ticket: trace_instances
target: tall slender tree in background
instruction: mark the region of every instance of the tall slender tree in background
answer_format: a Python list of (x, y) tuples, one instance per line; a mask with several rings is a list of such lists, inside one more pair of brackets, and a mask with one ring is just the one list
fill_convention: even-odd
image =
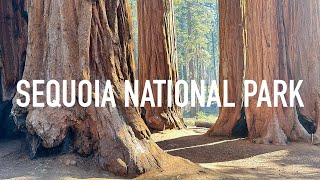
[(138, 74), (139, 69), (138, 62), (138, 25), (137, 4), (137, 0), (130, 0), (130, 4), (132, 16), (133, 25), (132, 27), (133, 31), (134, 45), (134, 61), (137, 68), (136, 69), (135, 73)]
[(211, 34), (211, 47), (210, 47), (212, 51), (211, 53), (212, 57), (212, 65), (207, 69), (209, 70), (208, 74), (208, 78), (209, 82), (212, 80), (219, 80), (219, 58), (220, 54), (219, 43), (219, 29), (220, 31), (219, 24), (219, 5), (218, 0), (214, 0), (212, 4), (211, 3), (211, 8), (213, 11), (213, 26)]
[[(180, 129), (185, 127), (180, 108), (175, 105), (173, 95), (170, 103), (167, 101), (168, 93), (175, 95), (175, 83), (178, 79), (178, 73), (177, 58), (175, 34), (174, 11), (172, 0), (138, 0), (139, 38), (139, 69), (140, 93), (140, 97), (142, 97), (144, 86), (147, 79), (151, 81), (156, 80), (172, 80), (173, 83), (170, 89), (164, 88), (167, 86), (162, 86), (162, 97), (161, 101), (162, 103), (160, 107), (151, 107), (151, 103), (147, 102), (142, 111), (143, 117), (150, 128), (158, 130), (171, 129), (176, 128)], [(158, 97), (157, 85), (153, 85), (152, 92), (154, 97)], [(156, 103), (159, 99), (155, 98)]]
[[(136, 175), (150, 171), (164, 168), (171, 163), (184, 164), (191, 164), (183, 160), (169, 156), (158, 147), (153, 141), (149, 140), (150, 133), (135, 107), (124, 107), (124, 80), (134, 81), (133, 43), (132, 45), (131, 17), (127, 0), (70, 1), (53, 1), (31, 0), (28, 5), (29, 20), (28, 39), (28, 48), (26, 64), (23, 79), (30, 81), (40, 79), (47, 81), (54, 79), (62, 84), (62, 80), (69, 80), (67, 90), (69, 99), (71, 94), (70, 80), (86, 80), (94, 84), (95, 80), (100, 80), (100, 88), (93, 87), (93, 91), (100, 90), (94, 95), (85, 93), (85, 102), (99, 98), (101, 101), (104, 91), (105, 80), (110, 80), (115, 94), (116, 107), (112, 107), (111, 103), (106, 103), (105, 107), (97, 108), (92, 104), (85, 108), (76, 103), (76, 106), (70, 108), (63, 106), (55, 108), (51, 107), (37, 108), (34, 101), (28, 108), (22, 108), (14, 104), (13, 115), (17, 117), (22, 114), (28, 114), (25, 122), (28, 133), (28, 141), (33, 157), (41, 147), (52, 148), (59, 146), (72, 132), (73, 136), (72, 142), (74, 150), (83, 155), (96, 154), (102, 167), (107, 170), (120, 175)], [(43, 90), (47, 95), (45, 85), (38, 85), (38, 90)], [(38, 102), (45, 102), (46, 96), (39, 96)], [(62, 92), (57, 92), (52, 88), (51, 95), (59, 93), (62, 98)], [(31, 89), (25, 89), (30, 95), (34, 93)], [(14, 99), (23, 98), (18, 93)], [(89, 88), (85, 85), (84, 92)], [(78, 92), (78, 87), (74, 90)]]
[[(316, 22), (320, 14), (312, 8), (319, 8), (319, 2), (315, 0), (308, 1), (306, 4), (295, 1), (285, 0), (257, 1), (251, 0), (241, 0), (242, 14), (238, 10), (239, 16), (243, 16), (242, 29), (244, 41), (243, 59), (240, 63), (244, 63), (244, 68), (238, 72), (244, 72), (244, 79), (248, 79), (255, 80), (260, 87), (262, 80), (266, 80), (268, 84), (268, 90), (271, 97), (273, 97), (273, 81), (279, 79), (283, 80), (289, 84), (289, 80), (298, 80), (302, 79), (306, 80), (304, 86), (312, 85), (309, 90), (303, 89), (304, 95), (304, 103), (308, 105), (304, 108), (298, 107), (294, 108), (282, 106), (271, 108), (264, 102), (261, 107), (257, 107), (258, 95), (250, 99), (250, 106), (244, 109), (245, 117), (250, 139), (259, 143), (267, 143), (286, 144), (289, 140), (300, 141), (310, 141), (310, 133), (314, 133), (309, 127), (303, 128), (304, 120), (298, 117), (302, 115), (313, 123), (318, 123), (317, 116), (318, 103), (319, 91), (319, 71), (315, 70), (320, 67), (314, 62), (318, 61), (318, 56), (315, 49), (319, 49), (319, 38), (318, 33), (319, 23)], [(232, 135), (232, 131), (235, 127), (236, 119), (241, 120), (241, 108), (238, 106), (231, 117), (225, 116), (220, 116), (216, 125), (212, 127), (208, 133), (212, 135)], [(220, 69), (220, 74), (234, 77), (243, 75), (242, 73), (236, 74), (228, 70), (239, 64), (235, 63)], [(220, 13), (222, 16), (221, 21), (232, 19), (224, 11), (229, 8), (221, 8)], [(242, 85), (242, 81), (238, 81), (232, 80), (232, 86), (239, 90)], [(307, 67), (314, 73), (313, 78), (311, 83), (306, 72)], [(221, 61), (231, 61), (232, 57), (224, 56), (225, 52), (221, 52)], [(312, 92), (315, 96), (315, 101), (308, 101), (306, 94)], [(223, 40), (225, 36), (221, 33), (221, 47), (226, 46), (227, 40)], [(220, 22), (221, 30), (228, 28), (227, 24)], [(226, 5), (226, 0), (220, 0), (220, 5)], [(238, 91), (236, 97), (242, 97), (242, 92)], [(304, 30), (306, 26), (311, 27), (315, 27), (307, 31)], [(231, 8), (236, 12), (239, 7)], [(284, 98), (289, 102), (289, 95)], [(221, 113), (228, 110), (222, 108)], [(301, 112), (301, 108), (304, 113), (304, 116)], [(233, 4), (229, 4), (230, 9)], [(225, 19), (222, 15), (226, 15)], [(308, 44), (308, 48), (304, 47)], [(280, 89), (283, 87), (276, 87)]]
[[(191, 81), (194, 80), (195, 80), (195, 57), (190, 55), (196, 49), (188, 48), (189, 60), (188, 66), (189, 68), (189, 84), (191, 85)], [(188, 41), (189, 43), (193, 40), (191, 40), (192, 30), (193, 29), (192, 24), (192, 14), (191, 10), (192, 6), (191, 2), (186, 2), (187, 4), (187, 29)], [(196, 107), (191, 107), (190, 113), (191, 117), (195, 117), (197, 112), (196, 109)], [(191, 44), (189, 44), (187, 45), (191, 46)], [(191, 88), (191, 86), (189, 87)]]
[(28, 19), (26, 11), (27, 5), (27, 1), (21, 0), (14, 0), (10, 1), (2, 0), (0, 2), (0, 71), (0, 138), (13, 135), (14, 129), (14, 124), (12, 120), (9, 116), (11, 109), (12, 105), (11, 101), (15, 94), (16, 90), (16, 84), (22, 77), (23, 70), (26, 56), (27, 40), (27, 26)]

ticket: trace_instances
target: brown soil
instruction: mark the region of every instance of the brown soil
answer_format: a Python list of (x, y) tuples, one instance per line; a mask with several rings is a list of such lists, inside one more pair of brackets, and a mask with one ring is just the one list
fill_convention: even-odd
[[(202, 166), (204, 169), (198, 169), (194, 171), (181, 168), (180, 166), (172, 167), (172, 171), (151, 173), (139, 178), (142, 179), (258, 179), (320, 179), (320, 151), (319, 147), (307, 144), (297, 143), (292, 143), (286, 146), (265, 145), (253, 144), (244, 139), (213, 138), (202, 135), (208, 129), (198, 128), (191, 128), (184, 130), (171, 130), (160, 133), (152, 134), (153, 138), (158, 144), (162, 148), (172, 155), (179, 156), (187, 159)], [(52, 157), (42, 158), (35, 160), (29, 160), (26, 152), (22, 149), (19, 141), (0, 142), (0, 179), (120, 179), (99, 169), (98, 169), (95, 161), (91, 158), (83, 158), (76, 155), (65, 155), (57, 157)]]
[(12, 141), (8, 142), (0, 142), (0, 179), (11, 179), (26, 180), (41, 179), (49, 180), (64, 179), (68, 180), (75, 179), (97, 179), (101, 178), (114, 179), (120, 179), (99, 169), (98, 163), (93, 160), (93, 158), (83, 158), (73, 154), (59, 156), (55, 156), (43, 158), (39, 158), (35, 160), (30, 160), (26, 152), (22, 147), (20, 141)]

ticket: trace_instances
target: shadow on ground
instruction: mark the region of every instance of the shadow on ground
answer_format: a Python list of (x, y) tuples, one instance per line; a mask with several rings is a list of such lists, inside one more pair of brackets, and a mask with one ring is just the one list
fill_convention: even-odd
[(192, 135), (194, 136), (189, 136), (172, 139), (158, 142), (157, 144), (163, 149), (167, 151), (170, 155), (179, 156), (188, 159), (193, 162), (198, 163), (208, 163), (229, 161), (242, 159), (251, 157), (263, 154), (281, 150), (286, 148), (283, 146), (273, 146), (261, 145), (253, 144), (249, 142), (242, 138), (233, 139), (220, 137), (209, 137), (205, 135)]
[[(187, 129), (178, 131), (169, 131), (153, 134), (153, 138), (159, 146), (172, 155), (179, 156), (199, 164), (203, 167), (214, 171), (217, 176), (213, 177), (212, 173), (202, 172), (203, 177), (210, 177), (204, 179), (229, 179), (232, 177), (239, 179), (320, 179), (320, 147), (301, 143), (292, 143), (286, 146), (253, 144), (245, 139), (235, 139), (216, 137), (210, 137), (202, 135), (207, 129)], [(21, 147), (20, 141), (11, 141), (7, 142), (0, 142), (0, 179), (18, 178), (23, 179), (71, 179), (75, 178), (82, 179), (92, 178), (97, 179), (116, 179), (117, 177), (99, 169), (93, 158), (83, 158), (73, 154), (43, 158), (41, 158), (31, 161), (26, 153)], [(194, 176), (187, 174), (180, 174), (181, 179), (197, 179), (200, 174), (193, 174)], [(174, 169), (180, 167), (173, 167), (173, 172), (180, 169)], [(170, 176), (166, 179), (176, 179)], [(158, 179), (163, 179), (163, 176), (159, 176)], [(148, 179), (153, 179), (156, 177), (152, 176)]]
[(210, 137), (200, 134), (195, 135), (188, 135), (164, 140), (160, 140), (156, 143), (171, 155), (178, 156), (188, 159), (194, 163), (198, 163), (202, 166), (231, 176), (236, 178), (251, 179), (316, 179), (320, 179), (320, 147), (304, 143), (295, 143), (293, 142), (285, 146), (254, 144), (245, 139), (234, 139), (219, 137)]

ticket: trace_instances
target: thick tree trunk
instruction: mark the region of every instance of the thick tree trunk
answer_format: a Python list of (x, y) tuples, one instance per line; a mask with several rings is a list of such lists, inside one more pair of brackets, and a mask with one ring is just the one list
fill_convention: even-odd
[[(178, 79), (177, 56), (176, 52), (175, 31), (174, 23), (173, 4), (173, 0), (139, 0), (138, 3), (139, 27), (139, 70), (140, 92), (140, 97), (142, 97), (145, 82), (148, 80), (152, 81), (155, 80), (172, 80), (173, 84), (171, 89), (169, 90), (163, 86), (162, 93), (162, 103), (161, 107), (151, 107), (150, 102), (146, 103), (143, 111), (144, 115), (143, 116), (149, 128), (157, 130), (171, 129), (175, 128), (180, 129), (185, 127), (181, 113), (181, 109), (174, 104), (174, 98), (169, 105), (166, 99), (170, 90), (170, 94), (175, 94), (175, 83)], [(156, 103), (158, 100), (157, 85), (153, 85), (152, 90)]]
[(219, 4), (220, 28), (219, 32), (220, 34), (220, 57), (219, 80), (220, 84), (219, 89), (221, 100), (222, 103), (224, 101), (223, 97), (223, 81), (228, 79), (228, 91), (229, 101), (237, 103), (235, 108), (220, 108), (219, 114), (219, 118), (216, 124), (209, 130), (208, 134), (216, 135), (231, 136), (233, 129), (239, 121), (241, 117), (242, 101), (242, 83), (244, 74), (243, 47), (242, 21), (241, 14), (241, 8), (240, 4), (241, 0), (220, 0)]
[(26, 7), (27, 3), (23, 0), (0, 0), (0, 68), (0, 137), (12, 137), (15, 128), (14, 123), (10, 117), (9, 117), (12, 105), (11, 101), (16, 91), (16, 84), (22, 77), (26, 55), (27, 39), (27, 23), (28, 19), (26, 11)]
[[(245, 75), (246, 79), (251, 79), (256, 81), (258, 85), (260, 87), (262, 80), (267, 80), (270, 96), (273, 97), (273, 82), (278, 79), (285, 80), (289, 85), (289, 80), (293, 79), (290, 73), (291, 71), (289, 66), (290, 64), (288, 55), (285, 53), (288, 49), (285, 37), (285, 21), (284, 16), (286, 5), (283, 0), (259, 1), (248, 0), (244, 6), (246, 10), (245, 28), (247, 33), (246, 56), (246, 70)], [(309, 135), (299, 122), (296, 108), (286, 108), (281, 106), (277, 108), (268, 108), (265, 102), (260, 109), (257, 105), (258, 95), (250, 99), (251, 106), (245, 110), (247, 125), (248, 123), (249, 137), (252, 139), (262, 143), (274, 143), (285, 144), (289, 140), (309, 140)], [(289, 97), (286, 97), (288, 102)], [(260, 90), (258, 87), (258, 93)]]
[(0, 101), (7, 101), (12, 99), (15, 93), (15, 86), (22, 76), (24, 65), (25, 58), (26, 54), (27, 38), (27, 23), (28, 19), (25, 7), (26, 5), (25, 0), (15, 0), (9, 1), (1, 0), (0, 3), (0, 24), (1, 22), (0, 31), (0, 62), (1, 80)]
[[(294, 67), (298, 67), (302, 72), (306, 72), (308, 66), (316, 66), (317, 55), (315, 50), (313, 58), (307, 58), (310, 50), (318, 48), (318, 44), (313, 42), (318, 42), (317, 35), (310, 37), (308, 32), (303, 32), (306, 26), (302, 26), (303, 22), (314, 22), (307, 19), (310, 18), (318, 19), (319, 13), (313, 13), (308, 16), (299, 17), (301, 12), (314, 12), (310, 8), (319, 3), (315, 1), (310, 1), (306, 7), (303, 3), (298, 3), (294, 1), (282, 0), (261, 1), (247, 0), (242, 0), (242, 11), (244, 19), (243, 37), (245, 38), (244, 44), (244, 58), (243, 62), (245, 66), (244, 71), (245, 75), (245, 79), (255, 80), (260, 88), (261, 80), (267, 80), (270, 96), (273, 97), (273, 81), (280, 79), (286, 81), (289, 85), (289, 80), (307, 79), (312, 85), (314, 95), (319, 95), (319, 88), (318, 84), (320, 76), (314, 76), (313, 82), (310, 82), (307, 77), (302, 75), (298, 78)], [(258, 143), (267, 143), (286, 144), (288, 140), (301, 141), (306, 141), (310, 140), (310, 136), (299, 121), (297, 108), (286, 108), (282, 106), (275, 108), (270, 108), (264, 103), (260, 109), (257, 105), (258, 95), (250, 99), (250, 106), (245, 109), (245, 117), (249, 134), (249, 138)], [(236, 127), (234, 121), (230, 121), (230, 118), (222, 118), (223, 116), (219, 118), (216, 126), (212, 127), (209, 133), (212, 135), (231, 135), (232, 129)], [(312, 107), (317, 108), (318, 99), (311, 102), (304, 100), (305, 104), (311, 104)], [(235, 110), (236, 119), (242, 116), (238, 106)], [(228, 67), (220, 69), (222, 74), (228, 73)], [(242, 81), (238, 82), (233, 81), (232, 83), (236, 83), (238, 87), (242, 86)], [(304, 59), (305, 65), (301, 64), (297, 59)], [(304, 45), (310, 48), (301, 48), (301, 43), (305, 43)], [(226, 128), (219, 128), (221, 124), (229, 126)], [(295, 56), (298, 54), (299, 58), (290, 58)], [(314, 34), (318, 31), (312, 28)], [(300, 49), (294, 49), (291, 47), (300, 47)], [(242, 91), (237, 96), (241, 97)], [(290, 31), (296, 32), (290, 35)], [(223, 60), (224, 52), (221, 52)], [(222, 40), (222, 47), (225, 41)], [(288, 102), (289, 97), (285, 96)], [(309, 87), (305, 83), (304, 87)], [(290, 3), (294, 4), (294, 6), (288, 4)], [(221, 39), (225, 37), (221, 35)], [(303, 34), (296, 34), (298, 32)]]
[[(73, 134), (73, 147), (79, 154), (86, 155), (94, 153), (98, 156), (101, 166), (105, 169), (120, 175), (136, 175), (152, 170), (165, 168), (169, 160), (178, 163), (186, 163), (181, 160), (167, 155), (153, 142), (149, 140), (149, 131), (136, 109), (132, 107), (124, 108), (124, 80), (134, 81), (134, 62), (132, 56), (133, 48), (131, 28), (131, 19), (127, 0), (70, 1), (60, 1), (52, 0), (48, 1), (36, 0), (30, 0), (28, 5), (29, 11), (29, 41), (26, 65), (23, 78), (29, 81), (40, 79), (47, 81), (53, 79), (58, 80), (62, 85), (62, 80), (89, 80), (93, 85), (95, 80), (101, 80), (99, 95), (101, 100), (104, 90), (104, 81), (110, 80), (113, 85), (117, 107), (113, 108), (109, 102), (102, 108), (96, 108), (93, 104), (85, 109), (78, 104), (71, 108), (64, 107), (54, 108), (50, 107), (34, 108), (32, 104), (26, 109), (21, 108), (14, 104), (13, 113), (16, 117), (22, 113), (28, 113), (26, 120), (27, 129), (29, 133), (30, 146), (33, 154), (37, 153), (41, 146), (48, 148), (58, 147), (63, 142), (68, 134)], [(39, 102), (44, 102), (46, 96), (39, 96)], [(38, 86), (38, 90), (45, 90), (44, 86)], [(70, 81), (67, 95), (70, 97)], [(32, 91), (28, 88), (28, 92), (32, 95)], [(15, 98), (21, 98), (18, 93)], [(52, 94), (56, 93), (52, 89)]]
[(311, 129), (307, 129), (311, 133), (315, 133), (314, 143), (320, 144), (320, 123), (319, 125), (320, 117), (320, 62), (319, 64), (320, 55), (319, 51), (320, 47), (319, 40), (320, 42), (320, 2), (316, 0), (302, 1), (294, 0), (296, 1), (285, 1), (285, 7), (289, 7), (286, 10), (285, 18), (287, 18), (286, 29), (287, 34), (288, 50), (291, 71), (292, 75), (295, 79), (304, 80), (304, 85), (302, 86), (300, 91), (305, 107), (298, 107), (300, 122), (306, 122), (311, 125)]

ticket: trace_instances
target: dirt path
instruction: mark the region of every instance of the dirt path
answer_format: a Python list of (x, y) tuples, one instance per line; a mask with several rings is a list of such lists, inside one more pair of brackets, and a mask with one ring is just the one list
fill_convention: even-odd
[(257, 144), (253, 144), (243, 139), (228, 139), (207, 137), (202, 135), (206, 130), (200, 129), (189, 129), (178, 132), (170, 131), (160, 134), (155, 134), (154, 139), (158, 142), (159, 146), (166, 150), (169, 154), (185, 158), (199, 164), (204, 167), (215, 170), (221, 173), (227, 174), (238, 179), (312, 179), (320, 179), (320, 147), (301, 143), (292, 143), (287, 146), (263, 145)]
[[(173, 130), (160, 133), (153, 134), (153, 139), (164, 149), (170, 154), (182, 157), (199, 164), (205, 168), (214, 170), (217, 176), (206, 175), (198, 179), (262, 179), (320, 179), (320, 147), (305, 144), (293, 143), (287, 146), (261, 145), (253, 144), (243, 139), (230, 139), (206, 137), (202, 135), (207, 129), (190, 129), (178, 131)], [(53, 157), (43, 158), (31, 161), (22, 149), (19, 141), (12, 141), (8, 142), (0, 142), (0, 179), (84, 179), (117, 179), (116, 177), (98, 169), (95, 161), (90, 158), (84, 158), (73, 155), (65, 155), (58, 157)], [(188, 179), (194, 179), (198, 174), (188, 174), (188, 176), (182, 176), (167, 177), (167, 179), (182, 179), (189, 177)], [(171, 171), (176, 172), (175, 167)]]

